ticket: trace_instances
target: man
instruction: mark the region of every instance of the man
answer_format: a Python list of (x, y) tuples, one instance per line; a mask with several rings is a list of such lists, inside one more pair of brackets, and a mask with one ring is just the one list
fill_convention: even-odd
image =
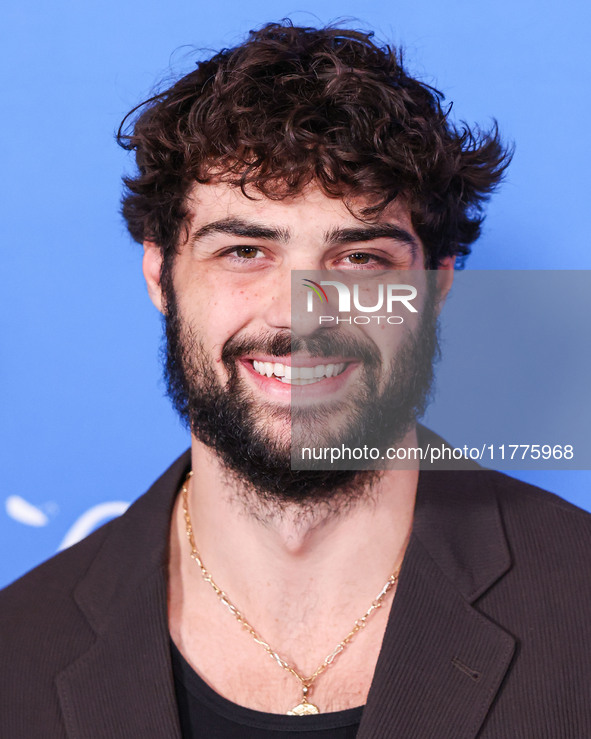
[[(1, 596), (3, 666), (2, 737), (265, 737), (295, 734), (301, 737), (591, 737), (591, 669), (587, 655), (591, 518), (555, 496), (486, 470), (348, 469), (292, 469), (292, 456), (309, 436), (315, 444), (372, 434), (394, 448), (423, 446), (437, 438), (415, 425), (428, 397), (436, 339), (436, 317), (451, 286), (455, 259), (465, 257), (479, 232), (482, 202), (498, 182), (509, 159), (495, 132), (478, 136), (451, 127), (436, 91), (406, 75), (395, 52), (377, 47), (367, 35), (351, 31), (268, 25), (235, 49), (223, 51), (146, 103), (122, 142), (136, 153), (138, 173), (128, 179), (123, 211), (132, 236), (144, 244), (143, 268), (150, 297), (166, 319), (168, 393), (192, 430), (192, 446), (127, 513), (7, 588)], [(394, 335), (375, 325), (320, 326), (293, 310), (290, 280), (296, 270), (337, 275), (340, 281), (374, 280), (385, 272), (405, 276), (398, 286), (416, 287), (416, 316)]]

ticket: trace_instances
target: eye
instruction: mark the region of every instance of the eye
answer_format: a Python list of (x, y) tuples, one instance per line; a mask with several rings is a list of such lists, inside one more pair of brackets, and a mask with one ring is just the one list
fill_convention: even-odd
[(242, 245), (221, 248), (215, 255), (221, 268), (235, 272), (254, 272), (269, 267), (273, 262), (273, 255), (267, 248), (253, 245)]
[(365, 265), (371, 262), (369, 261), (376, 258), (372, 255), (365, 253), (361, 252), (357, 252), (346, 257), (350, 260), (351, 264), (361, 265)]
[(389, 263), (387, 259), (376, 254), (365, 252), (355, 252), (346, 254), (336, 261), (337, 268), (345, 268), (349, 267), (356, 268), (386, 268)]
[(234, 256), (240, 259), (248, 260), (252, 260), (263, 256), (263, 252), (259, 248), (250, 246), (241, 246), (233, 248), (225, 253)]

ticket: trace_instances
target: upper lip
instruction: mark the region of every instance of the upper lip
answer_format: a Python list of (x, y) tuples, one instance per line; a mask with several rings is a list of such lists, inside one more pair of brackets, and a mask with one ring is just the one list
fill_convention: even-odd
[(343, 357), (314, 357), (302, 355), (289, 355), (285, 357), (281, 357), (263, 354), (243, 356), (244, 360), (284, 364), (284, 366), (307, 367), (313, 367), (321, 365), (347, 363), (355, 360), (351, 358)]

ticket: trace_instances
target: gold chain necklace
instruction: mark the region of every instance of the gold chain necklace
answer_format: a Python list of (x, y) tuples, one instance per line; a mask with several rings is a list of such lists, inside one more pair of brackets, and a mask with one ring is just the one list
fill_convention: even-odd
[(188, 483), (193, 474), (190, 470), (181, 489), (187, 536), (191, 547), (191, 557), (199, 567), (204, 580), (211, 585), (220, 601), (230, 612), (242, 626), (279, 666), (293, 675), (300, 683), (302, 691), (302, 698), (299, 704), (287, 712), (288, 715), (300, 715), (319, 714), (319, 709), (315, 704), (308, 702), (308, 695), (315, 680), (332, 664), (335, 659), (350, 643), (358, 632), (365, 627), (370, 616), (381, 607), (386, 596), (397, 584), (400, 567), (392, 574), (378, 595), (363, 616), (356, 621), (352, 629), (347, 635), (323, 661), (313, 673), (307, 677), (302, 675), (276, 652), (271, 647), (248, 622), (244, 616), (230, 600), (224, 591), (216, 584), (211, 575), (205, 567), (195, 544), (188, 503)]

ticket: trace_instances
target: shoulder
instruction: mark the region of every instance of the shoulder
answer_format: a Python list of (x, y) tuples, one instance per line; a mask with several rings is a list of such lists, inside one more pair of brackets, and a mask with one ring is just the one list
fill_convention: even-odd
[(534, 545), (544, 542), (547, 549), (552, 545), (553, 549), (577, 550), (591, 557), (591, 514), (548, 491), (498, 472), (487, 472), (495, 492), (509, 537), (513, 539), (518, 535), (520, 539)]
[[(463, 459), (459, 461), (452, 457), (448, 463), (442, 462), (434, 469), (427, 465), (421, 467), (423, 489), (433, 488), (436, 495), (430, 494), (430, 502), (439, 518), (447, 516), (447, 508), (452, 504), (455, 517), (464, 521), (465, 525), (457, 530), (464, 533), (467, 525), (471, 527), (482, 536), (491, 523), (491, 513), (493, 509), (498, 510), (504, 531), (513, 553), (529, 549), (538, 553), (555, 551), (576, 553), (587, 558), (591, 557), (591, 514), (550, 492), (502, 473), (482, 467), (475, 462)], [(424, 448), (431, 445), (449, 449), (453, 449), (443, 438), (424, 426), (418, 426), (417, 431), (420, 446)], [(442, 489), (446, 491), (443, 500), (437, 500)]]
[[(81, 541), (40, 564), (0, 591), (0, 611), (5, 626), (14, 618), (22, 626), (26, 626), (28, 610), (34, 603), (37, 610), (42, 603), (44, 609), (53, 601), (59, 601), (62, 607), (65, 600), (70, 598), (76, 585), (87, 570), (114, 526), (118, 525), (119, 519), (114, 519), (101, 527)], [(51, 612), (46, 611), (45, 616), (50, 616)]]
[(40, 649), (44, 639), (55, 642), (63, 641), (63, 653), (70, 653), (69, 642), (75, 633), (87, 636), (92, 635), (93, 615), (105, 610), (124, 593), (129, 591), (165, 560), (170, 512), (176, 493), (176, 484), (190, 459), (185, 453), (142, 495), (133, 503), (123, 515), (110, 521), (81, 541), (54, 556), (30, 571), (0, 592), (0, 619), (3, 626), (0, 636), (0, 649), (10, 649), (11, 644), (30, 644), (30, 652)]
[[(113, 520), (77, 544), (60, 553), (33, 569), (0, 592), (0, 619), (2, 626), (0, 637), (0, 659), (5, 667), (0, 672), (0, 688), (5, 696), (10, 696), (10, 705), (14, 705), (20, 696), (36, 694), (40, 706), (48, 697), (54, 675), (92, 645), (96, 635), (76, 604), (75, 590), (118, 521)], [(49, 700), (46, 710), (53, 710), (53, 702)]]
[[(170, 511), (176, 495), (177, 485), (191, 460), (186, 453), (170, 467), (148, 492), (138, 498), (123, 515), (109, 522), (75, 545), (61, 552), (32, 570), (0, 592), (0, 692), (3, 698), (0, 714), (0, 734), (14, 736), (61, 736), (63, 731), (61, 710), (57, 686), (58, 676), (92, 651), (104, 636), (122, 627), (121, 615), (138, 594), (144, 593), (144, 584), (155, 583), (166, 558)], [(147, 598), (154, 603), (160, 595), (151, 589)]]
[[(36, 721), (43, 721), (47, 735), (60, 735), (57, 727), (61, 726), (60, 711), (54, 680), (57, 674), (92, 646), (96, 637), (94, 631), (79, 609), (74, 594), (76, 586), (90, 566), (117, 521), (111, 521), (82, 541), (35, 568), (0, 592), (0, 665), (0, 691), (3, 697), (3, 705), (0, 711), (0, 733), (7, 730), (7, 736), (42, 736), (40, 726), (36, 730), (31, 728)], [(34, 706), (35, 717), (29, 714)]]
[(562, 624), (564, 628), (577, 624), (589, 634), (588, 613), (591, 606), (591, 514), (547, 491), (498, 473), (491, 473), (504, 529), (513, 564), (511, 570), (499, 588), (499, 595), (503, 595), (503, 586), (511, 586), (520, 592), (529, 618), (534, 619), (534, 614), (546, 613), (549, 621)]
[[(488, 473), (495, 491), (511, 563), (508, 571), (492, 590), (486, 593), (481, 603), (496, 617), (510, 612), (513, 633), (521, 636), (524, 645), (535, 643), (538, 654), (551, 654), (550, 646), (542, 644), (544, 634), (558, 645), (566, 646), (576, 654), (583, 633), (590, 637), (588, 613), (591, 608), (591, 514), (547, 491), (499, 473)], [(536, 635), (541, 637), (538, 645)]]

